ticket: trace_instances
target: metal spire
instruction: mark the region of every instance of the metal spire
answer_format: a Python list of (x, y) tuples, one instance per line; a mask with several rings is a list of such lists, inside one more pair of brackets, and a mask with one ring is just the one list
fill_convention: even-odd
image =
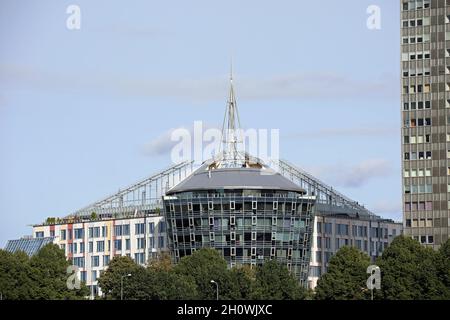
[(238, 152), (238, 143), (242, 143), (241, 132), (240, 120), (237, 108), (236, 99), (234, 91), (233, 82), (233, 69), (231, 61), (230, 70), (230, 89), (227, 104), (222, 130), (222, 144), (223, 148), (222, 161), (225, 161), (221, 165), (229, 166), (242, 165), (243, 155)]

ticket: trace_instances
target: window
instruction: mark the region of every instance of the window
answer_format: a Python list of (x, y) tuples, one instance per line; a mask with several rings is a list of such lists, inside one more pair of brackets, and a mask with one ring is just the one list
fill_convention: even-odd
[(273, 204), (273, 210), (278, 210), (278, 201), (274, 201)]
[(87, 252), (92, 253), (93, 253), (93, 241), (91, 241), (88, 243), (88, 247), (89, 251)]
[(115, 250), (120, 251), (122, 250), (122, 241), (121, 239), (118, 239), (114, 240), (114, 246)]
[(104, 252), (105, 246), (105, 245), (104, 241), (97, 241), (97, 252)]
[(100, 237), (100, 227), (90, 227), (88, 230), (88, 237), (91, 238), (95, 238)]
[(99, 256), (92, 256), (91, 259), (91, 266), (94, 267), (99, 267)]
[(73, 264), (81, 268), (84, 268), (85, 266), (85, 262), (84, 257), (75, 257), (73, 260)]
[(135, 224), (135, 234), (145, 234), (145, 223), (137, 223), (139, 224)]
[(212, 201), (208, 201), (208, 210), (213, 210), (213, 202)]
[(235, 210), (235, 201), (230, 201), (230, 208), (231, 210)]
[(145, 247), (145, 238), (137, 238), (137, 249), (144, 249)]
[(125, 242), (125, 250), (130, 250), (130, 239), (126, 239)]
[(110, 256), (108, 255), (104, 255), (103, 258), (103, 264), (104, 266), (108, 266), (110, 261)]
[(136, 253), (134, 259), (137, 264), (144, 264), (145, 262), (145, 257), (144, 253)]
[(257, 208), (257, 201), (252, 201), (252, 210), (256, 210)]
[(149, 230), (152, 235), (154, 232), (155, 227), (155, 223), (154, 222), (150, 222), (149, 225)]
[(84, 229), (82, 228), (78, 228), (74, 229), (74, 238), (77, 239), (83, 239), (84, 237)]
[(61, 230), (60, 233), (61, 240), (66, 240), (66, 230)]
[(117, 236), (122, 236), (122, 225), (118, 225), (114, 226), (114, 235)]

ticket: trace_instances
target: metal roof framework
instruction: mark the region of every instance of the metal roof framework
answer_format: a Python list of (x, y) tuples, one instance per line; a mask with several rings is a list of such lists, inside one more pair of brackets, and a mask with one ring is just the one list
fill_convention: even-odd
[[(174, 165), (160, 172), (138, 182), (118, 192), (91, 204), (75, 212), (68, 217), (85, 217), (89, 216), (94, 212), (98, 215), (106, 214), (109, 215), (114, 215), (118, 217), (132, 214), (136, 215), (143, 212), (154, 212), (158, 209), (162, 209), (162, 198), (169, 190), (182, 182), (188, 177), (194, 174), (199, 168), (194, 168), (194, 161), (187, 161)], [(365, 216), (377, 218), (373, 213), (357, 202), (347, 197), (333, 188), (299, 168), (291, 164), (285, 160), (279, 160), (273, 169), (277, 171), (286, 178), (293, 182), (302, 189), (306, 190), (308, 195), (312, 195), (316, 197), (317, 201), (316, 205), (318, 212), (325, 212), (358, 216)]]
[(73, 213), (68, 217), (73, 217), (88, 216), (95, 212), (95, 214), (108, 214), (123, 215), (132, 213), (136, 213), (144, 211), (152, 211), (162, 207), (162, 198), (168, 190), (177, 184), (182, 181), (194, 171), (194, 161), (184, 161), (127, 187), (105, 198), (91, 204)]

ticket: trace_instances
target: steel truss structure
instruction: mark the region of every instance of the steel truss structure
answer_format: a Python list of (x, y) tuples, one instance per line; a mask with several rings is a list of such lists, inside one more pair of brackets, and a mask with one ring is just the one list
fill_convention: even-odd
[(303, 189), (307, 190), (308, 194), (316, 196), (316, 211), (324, 214), (328, 213), (333, 214), (344, 214), (357, 217), (378, 218), (376, 215), (357, 202), (347, 197), (326, 184), (320, 180), (312, 176), (306, 172), (284, 160), (278, 160), (275, 165), (277, 166), (277, 171), (290, 180), (299, 185)]
[(138, 215), (138, 214), (155, 212), (162, 207), (162, 198), (168, 190), (183, 180), (194, 171), (194, 161), (186, 161), (172, 166), (160, 172), (138, 182), (122, 190), (101, 200), (91, 204), (73, 213), (68, 217), (78, 217), (89, 216), (93, 213), (100, 216), (105, 215), (114, 215), (115, 217), (126, 216), (131, 214)]
[[(68, 217), (87, 217), (91, 216), (93, 212), (100, 217), (105, 215), (117, 217), (133, 215), (138, 215), (146, 213), (157, 213), (162, 207), (162, 198), (166, 193), (170, 189), (185, 179), (197, 169), (194, 165), (194, 161), (186, 161), (175, 165), (138, 182), (116, 193), (76, 211)], [(316, 207), (317, 212), (335, 214), (346, 214), (352, 216), (361, 216), (378, 217), (357, 202), (350, 199), (301, 169), (291, 164), (285, 160), (279, 160), (275, 165), (277, 171), (281, 174), (307, 191), (307, 195), (315, 195), (317, 200)]]

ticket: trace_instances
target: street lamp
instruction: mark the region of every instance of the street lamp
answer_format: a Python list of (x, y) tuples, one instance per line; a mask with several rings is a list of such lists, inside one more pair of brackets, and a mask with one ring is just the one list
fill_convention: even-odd
[(216, 285), (216, 300), (219, 300), (219, 290), (218, 283), (213, 280), (210, 281), (210, 282)]
[(131, 274), (129, 274), (121, 276), (121, 300), (123, 300), (123, 279), (126, 277), (131, 277)]

